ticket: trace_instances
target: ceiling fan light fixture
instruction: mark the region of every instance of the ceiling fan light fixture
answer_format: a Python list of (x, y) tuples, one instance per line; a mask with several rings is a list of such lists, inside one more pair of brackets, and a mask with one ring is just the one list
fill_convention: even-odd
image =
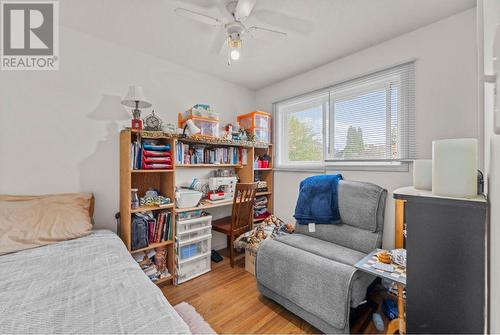
[(240, 57), (240, 51), (237, 49), (233, 49), (232, 51), (231, 49), (230, 56), (233, 61), (237, 61)]
[(228, 45), (230, 49), (240, 49), (242, 45), (242, 42), (240, 37), (238, 36), (240, 35), (235, 35), (237, 36), (230, 36), (228, 39)]

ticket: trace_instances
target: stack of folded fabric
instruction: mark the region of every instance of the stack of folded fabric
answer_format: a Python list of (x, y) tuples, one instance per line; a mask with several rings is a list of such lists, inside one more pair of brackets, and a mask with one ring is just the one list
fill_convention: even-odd
[(143, 144), (143, 152), (142, 169), (172, 169), (171, 153), (169, 144), (160, 144), (156, 141), (148, 141)]
[(267, 218), (270, 214), (267, 209), (267, 206), (268, 200), (266, 196), (258, 196), (260, 197), (256, 197), (255, 201), (254, 210), (254, 218), (256, 219), (260, 219)]

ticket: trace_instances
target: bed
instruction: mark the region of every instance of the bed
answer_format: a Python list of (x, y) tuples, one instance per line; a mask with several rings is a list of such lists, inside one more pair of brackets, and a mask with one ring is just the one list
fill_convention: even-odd
[(112, 231), (96, 230), (86, 236), (53, 244), (16, 252), (0, 256), (0, 333), (14, 333), (18, 334), (35, 333), (124, 333), (189, 334), (189, 328), (165, 298), (160, 289), (147, 278), (128, 252), (120, 239)]

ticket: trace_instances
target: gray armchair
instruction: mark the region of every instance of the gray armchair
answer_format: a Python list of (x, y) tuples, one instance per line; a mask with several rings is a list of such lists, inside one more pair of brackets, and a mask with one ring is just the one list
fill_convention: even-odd
[(256, 274), (258, 290), (265, 296), (277, 302), (325, 333), (349, 333), (349, 308), (358, 306), (365, 298), (367, 288), (373, 281), (375, 277), (355, 269), (354, 264), (374, 249), (381, 247), (385, 205), (387, 191), (376, 185), (360, 182), (341, 180), (338, 187), (338, 202), (342, 224), (315, 225), (315, 232), (309, 232), (308, 225), (296, 225), (296, 233), (273, 240), (265, 240), (260, 247), (256, 259)]

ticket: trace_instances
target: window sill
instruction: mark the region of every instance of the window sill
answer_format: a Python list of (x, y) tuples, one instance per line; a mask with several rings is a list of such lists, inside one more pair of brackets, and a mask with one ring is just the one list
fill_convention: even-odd
[(409, 161), (368, 161), (364, 162), (360, 161), (352, 161), (350, 162), (325, 162), (325, 168), (327, 171), (336, 170), (345, 170), (362, 171), (401, 172), (409, 172)]
[(386, 162), (367, 161), (369, 162), (327, 162), (323, 165), (294, 165), (278, 166), (274, 168), (274, 171), (281, 172), (325, 173), (328, 171), (369, 171), (392, 172), (409, 172), (410, 161)]

